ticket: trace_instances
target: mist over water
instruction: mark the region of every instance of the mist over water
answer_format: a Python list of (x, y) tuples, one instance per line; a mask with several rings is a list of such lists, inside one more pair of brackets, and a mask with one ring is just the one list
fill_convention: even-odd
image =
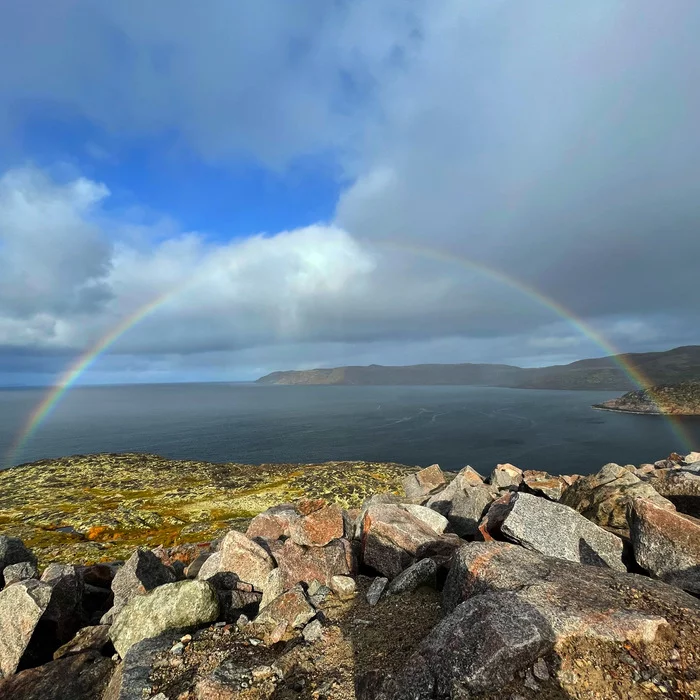
[[(469, 464), (486, 474), (499, 462), (511, 462), (524, 469), (542, 469), (555, 473), (592, 473), (608, 462), (637, 464), (662, 458), (672, 451), (687, 451), (665, 418), (619, 414), (593, 410), (590, 406), (615, 396), (619, 392), (551, 391), (472, 387), (394, 387), (274, 386), (223, 383), (82, 387), (71, 390), (15, 458), (14, 464), (67, 455), (100, 452), (149, 452), (176, 459), (253, 463), (347, 460), (387, 461), (424, 466), (437, 462), (444, 468), (453, 470)], [(7, 454), (17, 434), (44, 395), (44, 389), (4, 389), (0, 391), (0, 465), (8, 467)], [(686, 419), (685, 424), (696, 445), (700, 443), (700, 419)]]

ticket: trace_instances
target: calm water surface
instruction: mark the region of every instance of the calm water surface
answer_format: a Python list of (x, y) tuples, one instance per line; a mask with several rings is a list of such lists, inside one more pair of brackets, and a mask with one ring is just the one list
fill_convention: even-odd
[[(523, 468), (544, 469), (554, 473), (591, 473), (608, 461), (636, 464), (656, 460), (673, 451), (688, 451), (665, 418), (619, 414), (594, 410), (589, 406), (615, 396), (619, 392), (574, 392), (465, 387), (294, 387), (241, 384), (182, 384), (90, 387), (71, 389), (12, 462), (17, 463), (81, 453), (137, 451), (155, 453), (172, 458), (253, 463), (341, 460), (373, 460), (425, 466), (436, 462), (446, 469), (456, 469), (468, 464), (486, 472), (499, 462), (511, 462)], [(12, 442), (45, 392), (35, 389), (0, 389), (0, 464), (8, 466), (7, 454)], [(686, 419), (685, 424), (696, 445), (700, 443), (700, 420)]]

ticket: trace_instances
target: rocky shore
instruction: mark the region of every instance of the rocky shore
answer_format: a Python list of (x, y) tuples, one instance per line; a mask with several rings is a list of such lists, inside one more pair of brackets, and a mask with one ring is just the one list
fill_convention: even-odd
[[(423, 470), (405, 470), (396, 465), (310, 465), (308, 473), (298, 465), (260, 466), (258, 486), (246, 492), (245, 470), (188, 463), (193, 482), (160, 484), (180, 507), (177, 528), (193, 502), (206, 513), (199, 522), (214, 538), (179, 543), (145, 541), (109, 561), (93, 564), (77, 556), (70, 562), (55, 542), (35, 550), (9, 531), (50, 521), (60, 497), (74, 504), (75, 530), (98, 527), (95, 499), (78, 500), (80, 489), (97, 489), (60, 470), (60, 461), (22, 467), (3, 482), (47, 472), (38, 492), (54, 496), (37, 522), (24, 524), (7, 515), (11, 508), (23, 514), (20, 501), (1, 490), (0, 581), (0, 697), (21, 700), (261, 700), (302, 699), (419, 700), (440, 699), (523, 700), (573, 698), (700, 698), (700, 452), (638, 466), (609, 464), (591, 476), (556, 476), (500, 463), (486, 479), (468, 466), (455, 475), (444, 474), (436, 464)], [(167, 481), (165, 462), (155, 467), (158, 458), (129, 455), (133, 485), (114, 496), (131, 513), (145, 511), (152, 494), (136, 494), (145, 481)], [(68, 544), (70, 555), (123, 553), (122, 544), (94, 550)], [(226, 513), (207, 526), (207, 501), (216, 492), (216, 509), (226, 504)], [(84, 545), (117, 543), (122, 521), (116, 519), (107, 539), (85, 539)], [(84, 457), (83, 478), (110, 456)], [(245, 500), (277, 490), (278, 501)], [(331, 490), (324, 481), (325, 469), (341, 483)], [(158, 533), (147, 524), (125, 532)], [(103, 488), (109, 492), (109, 474), (105, 472)], [(208, 492), (213, 473), (219, 481)]]
[(700, 382), (685, 382), (680, 384), (657, 386), (642, 390), (629, 392), (618, 398), (594, 405), (597, 409), (640, 414), (692, 416), (700, 416)]

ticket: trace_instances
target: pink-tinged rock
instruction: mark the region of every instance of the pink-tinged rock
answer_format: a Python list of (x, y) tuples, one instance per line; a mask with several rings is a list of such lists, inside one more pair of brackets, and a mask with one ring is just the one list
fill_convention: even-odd
[(511, 491), (493, 501), (479, 523), (478, 530), (485, 541), (491, 541), (495, 539), (501, 539), (501, 527), (504, 521), (511, 509), (511, 502), (516, 493)]
[(323, 499), (304, 499), (296, 502), (296, 508), (301, 515), (304, 516), (308, 515), (328, 505), (327, 501)]
[(316, 611), (307, 599), (304, 590), (301, 585), (297, 585), (276, 598), (263, 608), (253, 622), (254, 626), (265, 634), (275, 633), (281, 626), (284, 630), (283, 637), (285, 632), (300, 629), (316, 615)]
[(700, 594), (700, 521), (692, 517), (659, 507), (647, 499), (637, 498), (633, 502), (628, 515), (635, 560), (653, 576), (673, 585), (696, 594)]
[(297, 544), (305, 546), (324, 546), (333, 540), (344, 536), (344, 523), (342, 511), (338, 506), (331, 504), (314, 511), (300, 518), (290, 526), (290, 537)]
[(251, 539), (260, 538), (271, 541), (290, 536), (291, 528), (294, 523), (300, 518), (299, 514), (292, 504), (283, 504), (271, 508), (253, 518), (246, 532), (247, 536)]
[(430, 556), (433, 548), (439, 546), (441, 538), (439, 534), (425, 523), (398, 505), (387, 504), (370, 506), (364, 516), (362, 527), (362, 551), (364, 563), (385, 576), (393, 578), (421, 557)]
[(536, 495), (540, 495), (555, 501), (559, 501), (568, 485), (562, 477), (550, 475), (548, 472), (533, 470), (527, 470), (523, 472), (523, 485), (527, 490)]
[(204, 552), (207, 553), (211, 550), (208, 543), (183, 543), (167, 548), (160, 546), (151, 551), (167, 566), (183, 570), (188, 566)]
[(413, 498), (427, 496), (445, 487), (447, 482), (442, 471), (438, 465), (434, 464), (404, 478), (402, 483), (405, 493), (408, 498)]
[(226, 534), (221, 544), (220, 550), (219, 571), (224, 572), (234, 572), (241, 581), (249, 583), (258, 591), (262, 591), (267, 576), (275, 567), (275, 562), (267, 551), (261, 546), (242, 533), (232, 530)]
[(356, 569), (351, 545), (348, 540), (342, 538), (333, 541), (324, 547), (307, 547), (297, 544), (290, 539), (286, 541), (277, 555), (278, 564), (283, 578), (285, 589), (289, 589), (299, 582), (309, 583), (316, 580), (329, 587), (332, 576), (341, 575), (352, 575)]

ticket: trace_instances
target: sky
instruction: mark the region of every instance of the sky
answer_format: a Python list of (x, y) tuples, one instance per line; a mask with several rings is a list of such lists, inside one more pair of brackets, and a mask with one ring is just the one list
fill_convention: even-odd
[(46, 385), (123, 328), (78, 380), (85, 383), (250, 380), (273, 370), (372, 363), (497, 362), (539, 367), (619, 351), (653, 351), (700, 342), (700, 129), (700, 4), (695, 0), (528, 0), (359, 0), (151, 1), (27, 0), (0, 4), (0, 238), (0, 386)]

